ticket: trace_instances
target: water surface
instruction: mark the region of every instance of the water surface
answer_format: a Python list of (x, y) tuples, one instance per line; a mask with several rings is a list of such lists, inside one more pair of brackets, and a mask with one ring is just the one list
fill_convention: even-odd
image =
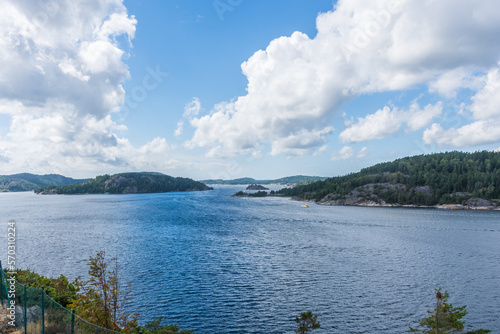
[[(19, 267), (32, 269), (44, 275), (57, 276), (61, 273), (72, 278), (86, 274), (88, 257), (103, 249), (109, 257), (117, 256), (121, 265), (121, 283), (131, 285), (133, 295), (128, 307), (131, 312), (139, 312), (142, 322), (158, 316), (199, 333), (293, 333), (294, 317), (303, 311), (310, 310), (317, 314), (322, 327), (314, 333), (406, 333), (410, 325), (414, 326), (434, 304), (434, 288), (441, 287), (449, 291), (453, 305), (468, 305), (469, 314), (464, 318), (470, 328), (488, 328), (500, 333), (500, 213), (481, 211), (447, 211), (427, 209), (342, 207), (311, 206), (303, 209), (301, 203), (282, 198), (234, 198), (227, 196), (245, 187), (225, 187), (206, 192), (124, 195), (46, 196), (29, 193), (0, 193), (0, 216), (4, 222), (5, 233), (0, 233), (0, 245), (6, 250), (7, 221), (15, 219), (18, 227), (17, 260)], [(0, 258), (6, 262), (5, 250)]]

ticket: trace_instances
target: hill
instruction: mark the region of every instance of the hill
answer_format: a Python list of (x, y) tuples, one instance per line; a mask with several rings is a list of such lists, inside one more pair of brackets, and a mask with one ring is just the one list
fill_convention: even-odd
[(394, 161), (379, 164), (363, 169), (359, 172), (333, 178), (294, 188), (282, 189), (278, 193), (282, 195), (292, 196), (297, 199), (314, 201), (320, 204), (333, 205), (402, 205), (429, 206), (451, 204), (457, 204), (453, 208), (467, 207), (471, 208), (484, 207), (496, 207), (500, 202), (500, 152), (481, 151), (473, 153), (451, 152), (402, 158)]
[(29, 191), (43, 187), (50, 186), (58, 186), (67, 185), (84, 182), (88, 179), (75, 179), (56, 174), (39, 175), (27, 173), (19, 173), (21, 174), (7, 175), (0, 175), (0, 192), (10, 192)]
[(293, 184), (298, 185), (307, 184), (321, 180), (325, 180), (328, 178), (325, 177), (297, 175), (270, 180), (257, 180), (249, 177), (241, 178), (231, 180), (213, 179), (199, 181), (207, 184), (228, 185), (234, 185), (257, 184), (268, 184), (291, 185)]
[(158, 173), (121, 173), (121, 174), (97, 176), (95, 179), (91, 179), (79, 184), (53, 187), (46, 187), (36, 190), (36, 194), (119, 194), (142, 193), (155, 193), (185, 191), (193, 191), (210, 190), (211, 188), (200, 182), (187, 178), (174, 177)]

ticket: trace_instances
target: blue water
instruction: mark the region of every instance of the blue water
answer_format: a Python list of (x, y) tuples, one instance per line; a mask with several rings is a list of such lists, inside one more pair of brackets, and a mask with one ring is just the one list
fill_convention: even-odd
[(455, 306), (468, 305), (469, 314), (465, 318), (467, 328), (488, 328), (500, 334), (500, 212), (468, 211), (447, 211), (427, 209), (340, 207), (311, 206), (303, 209), (301, 203), (282, 198), (234, 198), (227, 196), (245, 187), (221, 187), (205, 192), (127, 195), (43, 196), (30, 193), (0, 194), (0, 215), (5, 233), (0, 233), (1, 260), (5, 264), (7, 221), (15, 219), (18, 227), (17, 267), (29, 268), (45, 275), (74, 277), (87, 274), (86, 261), (97, 251), (105, 249), (108, 257), (117, 256), (121, 266), (121, 284), (130, 284), (133, 292), (128, 311), (139, 313), (141, 322), (161, 316), (169, 323), (176, 323), (182, 328), (195, 329), (197, 333), (292, 333), (295, 327), (294, 318), (301, 312), (310, 310), (317, 315), (322, 327), (313, 333), (407, 333), (410, 325), (415, 326), (435, 304), (434, 288), (441, 287), (449, 292), (451, 301)]

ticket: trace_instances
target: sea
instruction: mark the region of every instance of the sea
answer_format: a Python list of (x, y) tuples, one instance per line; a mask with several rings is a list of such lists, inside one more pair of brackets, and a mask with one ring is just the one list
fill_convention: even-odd
[(119, 281), (122, 288), (132, 290), (126, 311), (139, 313), (139, 322), (144, 323), (161, 316), (165, 322), (200, 333), (293, 333), (296, 326), (295, 317), (302, 312), (311, 311), (318, 316), (321, 327), (313, 332), (318, 334), (375, 333), (409, 333), (409, 326), (415, 327), (435, 306), (435, 288), (447, 289), (453, 306), (467, 305), (466, 329), (486, 328), (500, 334), (500, 212), (402, 208), (322, 206), (310, 203), (308, 208), (302, 207), (303, 203), (280, 197), (238, 198), (230, 196), (246, 186), (217, 186), (211, 191), (151, 194), (108, 195), (36, 195), (30, 192), (0, 194), (0, 260), (7, 263), (7, 233), (9, 221), (16, 221), (16, 267), (30, 269), (46, 276), (88, 277), (88, 259), (103, 249), (108, 259), (116, 257), (120, 266)]

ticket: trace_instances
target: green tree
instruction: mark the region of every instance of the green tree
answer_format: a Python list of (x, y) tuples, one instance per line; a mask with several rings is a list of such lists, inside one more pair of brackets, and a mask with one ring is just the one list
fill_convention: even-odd
[(317, 315), (313, 315), (311, 311), (306, 311), (308, 312), (302, 312), (299, 317), (298, 315), (295, 320), (295, 321), (298, 325), (297, 330), (296, 328), (295, 333), (300, 334), (310, 333), (308, 332), (319, 328), (320, 328), (320, 324), (317, 320)]
[[(35, 288), (45, 288), (45, 292), (58, 303), (64, 307), (67, 307), (78, 295), (78, 288), (76, 282), (70, 282), (67, 277), (61, 274), (58, 278), (49, 278), (38, 274), (30, 270), (24, 270), (18, 269), (16, 273), (16, 279), (18, 283)], [(7, 270), (3, 271), (7, 274)], [(20, 298), (20, 294), (16, 297)]]
[[(463, 333), (464, 321), (460, 320), (469, 312), (465, 311), (466, 306), (453, 307), (452, 303), (448, 303), (448, 294), (446, 290), (443, 295), (440, 288), (436, 290), (436, 308), (432, 311), (426, 311), (430, 315), (419, 323), (422, 328), (416, 329), (410, 327), (410, 331), (428, 334), (438, 334), (459, 333)], [(478, 330), (466, 332), (466, 334), (483, 334), (491, 332), (490, 330), (480, 329)]]
[(130, 333), (133, 329), (137, 327), (137, 315), (130, 315), (123, 310), (131, 290), (125, 292), (120, 289), (118, 282), (118, 274), (119, 266), (116, 258), (111, 259), (114, 263), (114, 267), (109, 271), (104, 251), (99, 251), (95, 257), (90, 257), (88, 265), (90, 266), (89, 272), (90, 280), (84, 281), (77, 279), (77, 284), (81, 292), (75, 300), (69, 306), (78, 315), (90, 323), (109, 329), (126, 333)]

